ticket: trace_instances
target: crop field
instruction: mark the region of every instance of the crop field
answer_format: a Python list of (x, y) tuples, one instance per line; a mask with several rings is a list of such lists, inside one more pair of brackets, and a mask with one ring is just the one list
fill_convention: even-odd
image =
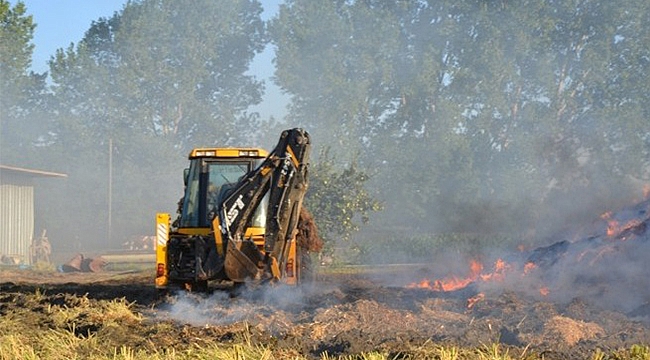
[(556, 304), (511, 291), (480, 293), (471, 285), (456, 291), (441, 292), (415, 286), (381, 283), (388, 273), (411, 273), (414, 269), (386, 268), (381, 276), (365, 268), (322, 271), (313, 285), (296, 288), (277, 286), (241, 290), (236, 296), (228, 291), (216, 291), (210, 294), (172, 294), (163, 298), (158, 298), (153, 285), (153, 271), (107, 271), (99, 273), (69, 273), (8, 269), (0, 270), (0, 359), (362, 359), (650, 359), (650, 324), (647, 316), (636, 316), (602, 309), (583, 301)]

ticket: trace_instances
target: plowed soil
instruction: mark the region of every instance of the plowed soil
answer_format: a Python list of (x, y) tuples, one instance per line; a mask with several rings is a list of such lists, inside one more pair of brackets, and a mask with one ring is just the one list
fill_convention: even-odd
[[(252, 289), (244, 288), (237, 291), (216, 291), (210, 294), (172, 294), (160, 299), (153, 287), (153, 272), (48, 273), (14, 270), (0, 270), (0, 316), (20, 309), (25, 322), (46, 328), (51, 323), (42, 307), (55, 305), (74, 307), (81, 297), (96, 302), (123, 298), (134, 304), (134, 311), (142, 315), (142, 321), (125, 321), (122, 331), (115, 331), (113, 345), (144, 349), (172, 347), (180, 349), (209, 340), (228, 342), (246, 331), (254, 342), (294, 349), (303, 356), (318, 358), (326, 351), (330, 356), (356, 354), (372, 351), (380, 351), (392, 354), (405, 354), (418, 345), (432, 342), (446, 346), (475, 347), (499, 342), (515, 358), (524, 355), (547, 359), (591, 359), (595, 350), (611, 351), (628, 348), (636, 344), (650, 344), (650, 306), (642, 306), (632, 312), (624, 313), (603, 309), (585, 299), (575, 299), (561, 303), (548, 302), (509, 290), (480, 293), (471, 285), (451, 293), (403, 286), (389, 285), (360, 269), (344, 274), (320, 274), (314, 284), (297, 288), (274, 286)], [(86, 332), (102, 331), (102, 322), (79, 318), (76, 327)], [(381, 278), (389, 276), (392, 269), (385, 271)], [(29, 300), (38, 293), (38, 301)]]

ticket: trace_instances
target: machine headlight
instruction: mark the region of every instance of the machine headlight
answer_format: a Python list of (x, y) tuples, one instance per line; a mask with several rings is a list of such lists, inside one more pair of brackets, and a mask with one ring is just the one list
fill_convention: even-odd
[(212, 150), (198, 150), (200, 151), (196, 151), (195, 156), (199, 157), (203, 157), (216, 156), (216, 151)]
[(257, 157), (259, 154), (260, 153), (256, 150), (240, 150), (239, 152), (239, 156), (242, 157)]

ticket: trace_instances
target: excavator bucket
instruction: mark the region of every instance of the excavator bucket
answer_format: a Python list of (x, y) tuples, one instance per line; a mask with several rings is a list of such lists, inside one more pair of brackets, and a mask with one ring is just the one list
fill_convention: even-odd
[(235, 282), (243, 282), (251, 279), (260, 280), (262, 273), (262, 271), (256, 264), (261, 258), (260, 254), (253, 242), (249, 240), (245, 240), (237, 243), (233, 240), (229, 240), (226, 252), (225, 261), (224, 265), (226, 274), (229, 279)]

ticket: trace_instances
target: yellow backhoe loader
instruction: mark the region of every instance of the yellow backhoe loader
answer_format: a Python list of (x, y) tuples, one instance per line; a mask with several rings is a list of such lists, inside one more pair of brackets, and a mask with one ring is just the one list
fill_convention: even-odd
[(178, 217), (172, 223), (170, 214), (158, 212), (156, 228), (156, 287), (160, 289), (179, 288), (192, 291), (206, 291), (212, 283), (281, 282), (294, 285), (308, 278), (311, 266), (308, 248), (296, 241), (301, 213), (305, 214), (302, 204), (308, 185), (307, 172), (311, 144), (309, 134), (301, 129), (296, 128), (283, 131), (279, 141), (271, 152), (256, 148), (199, 148), (192, 150), (189, 156), (190, 165), (184, 172), (184, 195), (179, 202)]

